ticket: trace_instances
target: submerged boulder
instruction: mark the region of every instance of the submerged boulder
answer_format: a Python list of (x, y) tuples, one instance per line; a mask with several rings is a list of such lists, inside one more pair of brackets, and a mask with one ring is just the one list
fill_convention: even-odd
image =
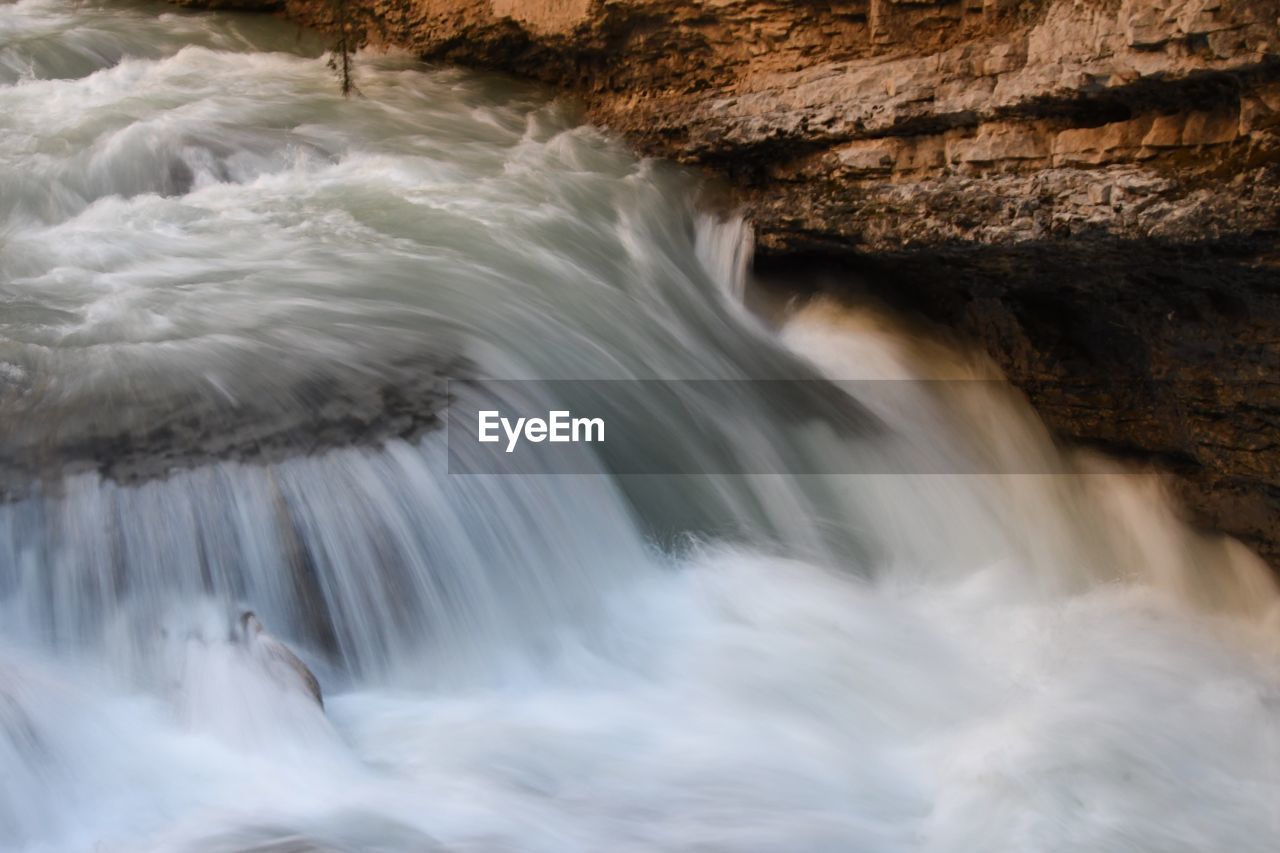
[(252, 610), (241, 613), (238, 623), (238, 639), (254, 659), (282, 683), (293, 684), (300, 687), (312, 696), (320, 707), (324, 707), (322, 692), (318, 680), (308, 666), (283, 642), (268, 632)]

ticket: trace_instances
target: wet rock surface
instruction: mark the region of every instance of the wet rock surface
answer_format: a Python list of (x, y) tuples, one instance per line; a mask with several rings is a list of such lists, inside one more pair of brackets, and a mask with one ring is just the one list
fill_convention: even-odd
[(185, 395), (159, 385), (147, 390), (160, 392), (123, 401), (106, 394), (62, 406), (49, 389), (0, 377), (0, 407), (11, 414), (0, 427), (0, 439), (7, 451), (0, 463), (0, 499), (22, 498), (36, 489), (49, 493), (59, 489), (64, 476), (91, 472), (124, 485), (162, 478), (172, 472), (226, 459), (249, 463), (269, 463), (353, 445), (373, 446), (395, 438), (412, 439), (443, 424), (441, 414), (448, 403), (447, 380), (466, 373), (460, 360), (433, 354), (402, 362), (375, 379), (320, 375), (282, 387), (276, 377), (269, 377), (275, 391), (241, 395), (233, 404), (214, 394), (190, 390)]

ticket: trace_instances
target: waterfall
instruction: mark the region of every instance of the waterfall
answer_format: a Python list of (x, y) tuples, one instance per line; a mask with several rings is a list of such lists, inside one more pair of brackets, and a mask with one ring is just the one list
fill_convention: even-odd
[[(765, 321), (748, 313), (752, 229), (744, 217), (705, 211), (696, 179), (672, 164), (640, 159), (538, 87), (390, 55), (358, 55), (360, 97), (342, 98), (316, 41), (273, 19), (147, 5), (25, 0), (0, 6), (0, 782), (0, 850), (886, 850), (1270, 850), (1280, 792), (1280, 603), (1271, 571), (1241, 544), (1184, 526), (1158, 477), (1062, 448), (982, 358), (915, 335), (872, 310), (813, 300)], [(445, 428), (451, 406), (564, 406), (556, 380), (579, 383), (607, 416), (611, 439), (562, 470), (551, 455), (493, 473)]]
[(725, 217), (703, 214), (698, 218), (695, 244), (697, 256), (712, 279), (731, 299), (741, 302), (745, 296), (754, 246), (754, 237), (750, 223), (742, 214), (736, 213)]

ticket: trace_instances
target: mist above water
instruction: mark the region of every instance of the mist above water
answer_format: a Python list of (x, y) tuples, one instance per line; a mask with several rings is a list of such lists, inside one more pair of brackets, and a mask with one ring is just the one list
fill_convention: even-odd
[[(767, 322), (746, 312), (750, 225), (700, 208), (695, 180), (671, 165), (639, 160), (545, 92), (504, 79), (370, 55), (357, 61), (361, 97), (346, 99), (309, 38), (271, 19), (173, 12), (164, 7), (26, 0), (0, 7), (0, 464), (7, 500), (0, 505), (0, 850), (1011, 851), (1270, 851), (1280, 828), (1280, 652), (1273, 576), (1243, 546), (1186, 529), (1154, 479), (1120, 473), (1103, 460), (1063, 455), (1013, 392), (949, 393), (992, 368), (873, 314), (820, 302), (792, 306)], [(663, 454), (689, 476), (622, 476), (609, 453), (580, 475), (447, 473), (445, 434), (433, 426), (444, 379), (677, 379), (733, 381), (730, 398), (682, 400), (704, 428), (653, 410), (646, 453)], [(325, 706), (245, 637), (240, 614), (249, 610), (313, 669)], [(992, 470), (989, 475), (800, 475), (815, 470), (893, 470), (899, 459)], [(804, 380), (784, 412), (757, 378)], [(844, 379), (897, 380), (908, 393), (862, 395)], [(726, 457), (761, 475), (719, 475)]]

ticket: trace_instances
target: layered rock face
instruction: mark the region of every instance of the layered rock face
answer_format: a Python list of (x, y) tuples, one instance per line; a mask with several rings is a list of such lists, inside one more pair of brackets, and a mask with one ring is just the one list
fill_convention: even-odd
[[(910, 308), (984, 345), (1064, 435), (1157, 462), (1180, 475), (1176, 482), (1199, 521), (1242, 537), (1280, 566), (1280, 4), (1274, 0), (662, 0), (346, 0), (345, 17), (362, 41), (410, 48), (429, 60), (504, 70), (543, 80), (581, 96), (594, 120), (625, 134), (643, 151), (720, 172), (755, 222), (763, 269), (779, 260), (817, 286), (870, 294)], [(336, 0), (284, 0), (287, 15), (323, 29), (337, 26)]]
[[(1265, 167), (1275, 165), (1280, 111), (1280, 4), (1272, 0), (977, 0), (418, 0), (347, 0), (351, 17), (366, 40), (410, 47), (426, 58), (515, 71), (585, 94), (594, 118), (630, 136), (647, 152), (722, 169), (749, 191), (765, 246), (782, 249), (835, 243), (875, 251), (951, 242), (1009, 243), (1098, 231), (1119, 237), (1205, 238), (1268, 228), (1277, 203)], [(332, 26), (333, 0), (287, 0), (288, 12), (302, 20)], [(1220, 195), (1223, 179), (1237, 177), (1251, 204)]]

